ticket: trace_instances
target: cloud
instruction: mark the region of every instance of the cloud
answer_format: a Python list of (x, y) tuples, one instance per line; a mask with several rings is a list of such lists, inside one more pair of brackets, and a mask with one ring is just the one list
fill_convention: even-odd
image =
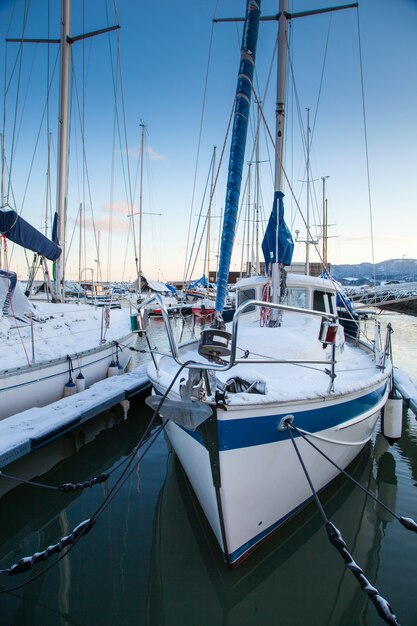
[[(122, 215), (127, 216), (131, 213), (129, 206), (126, 202), (115, 202), (117, 203), (110, 204), (108, 203), (104, 205), (103, 210), (107, 213), (119, 214)], [(133, 209), (133, 214), (135, 211), (135, 209)]]
[[(167, 162), (168, 160), (167, 156), (156, 151), (149, 145), (146, 148), (146, 153), (150, 159), (150, 160), (162, 162)], [(127, 152), (129, 157), (136, 161), (140, 161), (140, 149), (136, 147), (134, 148), (129, 148)]]
[(152, 160), (157, 161), (161, 161), (165, 162), (168, 160), (166, 156), (162, 154), (155, 151), (151, 146), (147, 146), (147, 153)]

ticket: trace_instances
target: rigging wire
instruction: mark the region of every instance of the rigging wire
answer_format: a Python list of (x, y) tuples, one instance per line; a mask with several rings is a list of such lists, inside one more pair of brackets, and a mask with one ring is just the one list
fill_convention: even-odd
[(373, 223), (372, 208), (371, 185), (370, 177), (369, 156), (367, 132), (367, 124), (365, 100), (364, 81), (361, 37), (359, 13), (359, 8), (358, 6), (357, 11), (358, 48), (359, 50), (360, 72), (361, 84), (362, 106), (363, 119), (365, 142), (366, 168), (367, 175), (368, 195), (369, 218), (370, 222), (371, 248), (373, 269), (374, 273), (374, 284), (376, 284), (376, 274), (375, 259), (374, 246)]
[[(10, 159), (9, 168), (10, 172), (6, 197), (7, 198), (9, 197), (11, 181), (11, 174), (13, 167), (15, 148), (16, 150), (16, 140), (17, 118), (20, 94), (23, 59), (23, 42), (21, 42), (16, 57), (16, 63), (18, 66), (17, 91), (14, 112), (12, 137), (10, 153)], [(23, 40), (25, 33), (27, 24), (30, 2), (26, 2), (23, 10), (23, 20), (21, 37)], [(6, 101), (6, 90), (5, 92), (5, 103)], [(8, 47), (6, 42), (6, 52)], [(6, 106), (4, 106), (4, 111), (6, 110)], [(6, 53), (6, 59), (7, 57), (7, 51)], [(12, 73), (14, 73), (14, 68)], [(12, 79), (12, 74), (10, 80)]]
[[(202, 134), (207, 92), (209, 72), (210, 67), (213, 41), (214, 27), (214, 21), (212, 21), (212, 25), (210, 35), (209, 47), (206, 70), (204, 86), (202, 108), (201, 112), (199, 133), (197, 146), (196, 163), (194, 173), (190, 212), (185, 254), (183, 281), (183, 285), (185, 288), (186, 278), (186, 269), (188, 254), (190, 239), (191, 228), (195, 195), (200, 153)], [(216, 0), (216, 3), (213, 15), (217, 13), (218, 0)]]

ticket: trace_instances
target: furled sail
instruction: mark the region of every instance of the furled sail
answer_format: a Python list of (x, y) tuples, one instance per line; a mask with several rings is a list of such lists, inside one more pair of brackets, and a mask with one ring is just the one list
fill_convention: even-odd
[[(284, 220), (284, 207), (283, 200), (284, 194), (280, 191), (274, 193), (274, 199), (272, 211), (267, 226), (262, 244), (262, 250), (264, 255), (266, 271), (270, 274), (271, 265), (276, 262), (289, 266), (292, 259), (294, 244), (292, 236)], [(276, 233), (278, 223), (278, 259), (276, 259)]]
[(238, 78), (231, 143), (227, 186), (218, 275), (218, 285), (215, 309), (218, 313), (222, 312), (226, 299), (228, 278), (236, 225), (247, 133), (252, 86), (258, 34), (260, 11), (260, 0), (247, 0), (246, 15), (242, 39), (241, 56)]
[(48, 259), (53, 261), (59, 258), (62, 251), (61, 247), (46, 237), (17, 214), (13, 209), (7, 207), (0, 209), (0, 233), (4, 234), (6, 238), (23, 247), (44, 256)]

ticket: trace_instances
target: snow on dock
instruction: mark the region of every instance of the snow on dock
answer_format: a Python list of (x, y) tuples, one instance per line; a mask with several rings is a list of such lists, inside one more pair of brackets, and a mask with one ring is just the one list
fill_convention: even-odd
[(406, 408), (410, 408), (417, 418), (417, 387), (414, 383), (405, 372), (395, 366), (394, 371), (394, 383), (395, 387), (403, 398), (403, 401)]
[(89, 388), (74, 395), (67, 397), (43, 407), (34, 407), (0, 421), (0, 468), (34, 451), (120, 402), (127, 401), (150, 386), (150, 382), (146, 373), (146, 365), (141, 365), (129, 372), (97, 382)]

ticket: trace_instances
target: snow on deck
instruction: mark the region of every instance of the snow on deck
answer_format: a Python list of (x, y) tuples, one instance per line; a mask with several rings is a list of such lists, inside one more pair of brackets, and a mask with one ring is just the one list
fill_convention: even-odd
[[(320, 320), (314, 317), (286, 313), (283, 319), (283, 325), (278, 328), (259, 327), (259, 320), (246, 318), (239, 326), (237, 344), (237, 357), (242, 358), (247, 350), (249, 359), (305, 360), (326, 362), (306, 364), (240, 363), (229, 370), (216, 372), (218, 379), (223, 383), (233, 377), (238, 376), (251, 383), (257, 381), (264, 382), (266, 386), (266, 394), (243, 393), (228, 393), (228, 405), (261, 404), (308, 400), (329, 397), (330, 376), (323, 371), (331, 369), (331, 347), (323, 348), (318, 339)], [(373, 355), (353, 345), (344, 343), (343, 329), (339, 328), (337, 344), (334, 390), (330, 396), (335, 398), (343, 394), (354, 393), (384, 382), (389, 374), (390, 366), (383, 371), (376, 366)], [(158, 375), (152, 363), (148, 367), (149, 377), (164, 389), (169, 385), (178, 368), (177, 364), (171, 359), (163, 357), (159, 363)], [(192, 360), (207, 363), (205, 359), (197, 354), (194, 346), (187, 346), (179, 353), (183, 361)], [(174, 393), (179, 393), (178, 381), (173, 388)]]
[[(54, 304), (41, 302), (36, 304), (33, 329), (34, 335), (35, 363), (46, 361), (95, 348), (100, 344), (103, 309), (81, 304)], [(0, 361), (0, 371), (25, 366), (32, 360), (32, 336), (30, 322), (17, 320), (12, 317), (6, 317), (0, 316), (0, 340), (1, 344)], [(130, 324), (130, 313), (129, 308), (123, 309), (111, 309), (110, 314), (110, 327), (103, 333), (107, 342), (119, 340), (124, 336), (128, 336), (131, 331)]]
[(62, 399), (44, 407), (35, 407), (0, 421), (0, 468), (48, 443), (60, 435), (83, 423), (121, 401), (127, 400), (148, 387), (149, 383), (145, 365), (141, 365), (130, 371), (121, 375), (111, 377), (96, 383), (86, 390)]

